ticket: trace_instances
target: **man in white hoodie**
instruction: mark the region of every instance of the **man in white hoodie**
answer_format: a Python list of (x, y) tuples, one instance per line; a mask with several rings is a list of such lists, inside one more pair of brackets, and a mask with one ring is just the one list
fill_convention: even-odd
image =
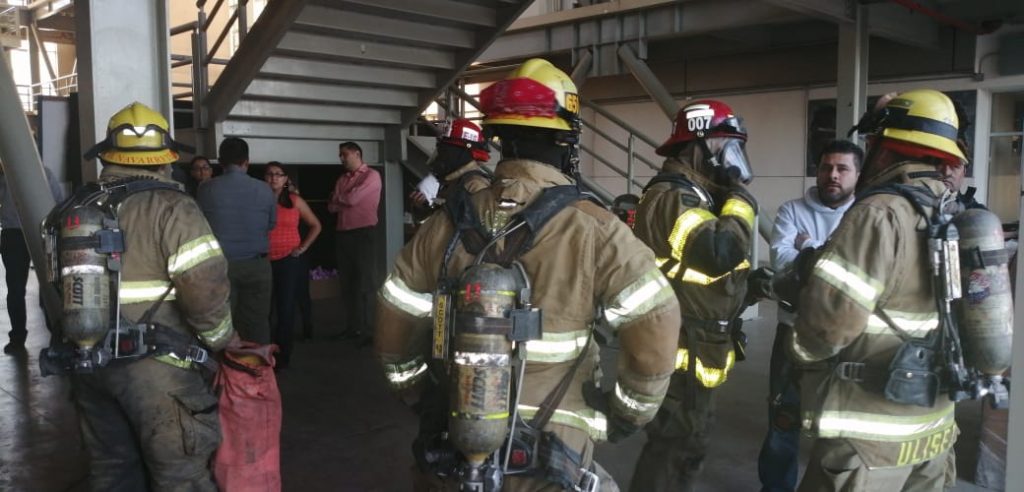
[[(818, 159), (816, 186), (809, 188), (802, 198), (789, 201), (780, 206), (774, 224), (770, 247), (771, 265), (777, 272), (789, 266), (803, 249), (821, 247), (839, 224), (844, 213), (854, 203), (854, 191), (864, 155), (862, 150), (854, 143), (844, 140), (835, 140), (826, 145)], [(792, 329), (796, 314), (779, 305), (779, 323), (771, 355), (770, 372), (769, 429), (759, 455), (759, 476), (764, 492), (791, 491), (795, 489), (798, 476), (800, 413), (799, 375), (788, 355), (784, 343)]]

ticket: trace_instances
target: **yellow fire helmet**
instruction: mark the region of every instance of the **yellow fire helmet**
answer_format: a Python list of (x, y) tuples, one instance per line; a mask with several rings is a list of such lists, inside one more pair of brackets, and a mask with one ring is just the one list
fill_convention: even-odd
[(908, 143), (957, 158), (965, 164), (968, 160), (957, 143), (961, 130), (961, 125), (966, 123), (959, 116), (955, 105), (949, 97), (939, 91), (927, 89), (919, 89), (902, 93), (888, 102), (877, 117), (876, 128), (877, 134), (883, 137)]
[(168, 121), (159, 113), (139, 102), (134, 102), (112, 116), (108, 123), (107, 138), (97, 144), (84, 155), (87, 160), (99, 157), (102, 161), (114, 164), (148, 166), (163, 165), (175, 162), (179, 156), (178, 152), (182, 150), (192, 150), (187, 146), (177, 143), (170, 138)]
[(523, 63), (507, 78), (488, 87), (481, 92), (480, 100), (482, 109), (485, 114), (483, 125), (514, 125), (543, 128), (579, 133), (580, 123), (580, 104), (576, 85), (568, 75), (544, 59), (534, 58)]

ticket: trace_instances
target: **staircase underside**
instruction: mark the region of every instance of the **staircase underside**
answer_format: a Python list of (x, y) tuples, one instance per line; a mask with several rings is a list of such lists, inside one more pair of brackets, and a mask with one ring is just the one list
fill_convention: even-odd
[(312, 0), (291, 2), (271, 2), (211, 92), (208, 104), (212, 121), (220, 124), (220, 136), (237, 136), (247, 139), (254, 163), (275, 160), (292, 164), (337, 164), (339, 142), (354, 141), (363, 146), (365, 162), (383, 162), (386, 136), (400, 136), (388, 139), (388, 145), (402, 146), (400, 135), (455, 77), (483, 52), (531, 2), (522, 0)]

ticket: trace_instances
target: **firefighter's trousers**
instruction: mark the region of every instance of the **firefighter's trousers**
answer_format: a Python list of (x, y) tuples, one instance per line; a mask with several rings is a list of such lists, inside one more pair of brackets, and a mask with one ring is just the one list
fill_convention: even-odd
[(78, 410), (83, 439), (90, 458), (90, 486), (93, 491), (217, 491), (208, 463), (221, 440), (216, 398), (200, 372), (174, 367), (150, 357), (130, 363), (114, 363), (91, 374), (80, 374), (72, 377), (74, 398)]
[(950, 489), (956, 482), (955, 457), (952, 448), (940, 454), (931, 460), (913, 465), (869, 469), (849, 442), (843, 439), (817, 439), (814, 444), (806, 472), (798, 488), (798, 492), (829, 492), (833, 491), (856, 492), (890, 491), (915, 492), (939, 492)]
[(706, 388), (694, 381), (692, 405), (688, 396), (687, 379), (694, 377), (688, 372), (676, 372), (673, 376), (665, 399), (655, 418), (645, 428), (648, 438), (635, 468), (629, 491), (634, 492), (665, 491), (692, 491), (703, 464), (713, 425), (715, 412), (714, 403), (714, 390)]

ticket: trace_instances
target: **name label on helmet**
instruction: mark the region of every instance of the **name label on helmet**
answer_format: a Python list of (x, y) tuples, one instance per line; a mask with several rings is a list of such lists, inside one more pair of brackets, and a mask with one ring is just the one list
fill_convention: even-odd
[(702, 132), (710, 129), (712, 120), (715, 113), (709, 106), (703, 105), (696, 105), (686, 112), (687, 127), (690, 132)]
[(572, 113), (579, 113), (580, 109), (579, 104), (579, 99), (577, 94), (573, 93), (565, 93), (565, 109)]

